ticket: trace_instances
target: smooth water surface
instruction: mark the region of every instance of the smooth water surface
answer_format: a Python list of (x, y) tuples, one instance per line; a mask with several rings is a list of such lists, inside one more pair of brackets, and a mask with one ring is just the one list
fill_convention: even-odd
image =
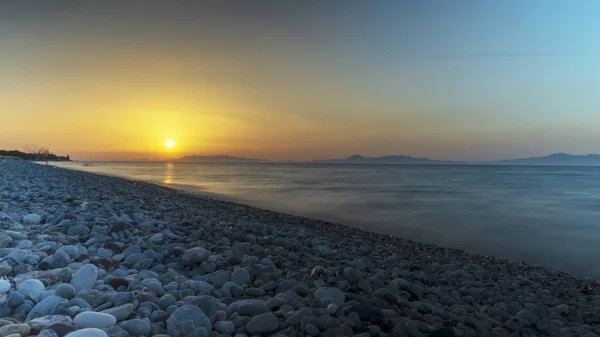
[(169, 185), (176, 188), (221, 195), (237, 201), (274, 210), (339, 222), (383, 233), (402, 236), (426, 242), (538, 264), (580, 275), (600, 276), (600, 187), (600, 167), (484, 166), (300, 164), (244, 164), (116, 162), (93, 163), (89, 166), (73, 162), (56, 164), (58, 166), (120, 176)]

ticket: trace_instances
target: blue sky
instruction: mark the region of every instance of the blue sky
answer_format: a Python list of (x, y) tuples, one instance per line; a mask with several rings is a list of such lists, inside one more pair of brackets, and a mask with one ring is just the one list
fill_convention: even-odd
[[(596, 94), (600, 84), (600, 3), (595, 1), (494, 2), (474, 1), (412, 1), (278, 2), (106, 1), (93, 3), (32, 1), (0, 4), (0, 56), (4, 60), (0, 68), (0, 98), (7, 102), (0, 115), (18, 125), (34, 120), (60, 119), (66, 130), (60, 135), (14, 128), (0, 136), (0, 147), (22, 147), (16, 134), (61, 151), (75, 152), (84, 157), (120, 157), (120, 143), (138, 144), (126, 150), (134, 154), (151, 151), (139, 138), (142, 133), (178, 134), (190, 153), (224, 153), (280, 159), (309, 159), (346, 156), (357, 152), (366, 155), (404, 154), (449, 159), (473, 160), (543, 155), (553, 152), (587, 153), (600, 151), (600, 95)], [(169, 110), (169, 104), (174, 107), (163, 116), (173, 125), (169, 131), (158, 130), (156, 126), (138, 129), (101, 123), (106, 113), (138, 120), (158, 109)], [(71, 140), (83, 126), (92, 126), (89, 144), (83, 142), (75, 149)], [(205, 124), (223, 131), (201, 130)], [(198, 122), (194, 133), (184, 129)], [(161, 94), (167, 103), (153, 102)], [(145, 102), (138, 109), (130, 102)]]

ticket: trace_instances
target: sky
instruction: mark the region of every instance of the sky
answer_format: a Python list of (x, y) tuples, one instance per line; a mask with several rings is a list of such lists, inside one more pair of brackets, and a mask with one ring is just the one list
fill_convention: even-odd
[[(398, 154), (460, 160), (482, 160), (536, 156), (555, 152), (600, 153), (600, 26), (598, 1), (415, 1), (151, 1), (30, 1), (0, 1), (0, 149), (23, 149), (32, 143), (80, 160), (105, 160), (166, 159), (189, 155), (231, 155), (278, 160), (304, 160), (345, 157), (354, 154), (373, 156)], [(169, 139), (176, 144), (169, 150), (164, 144)]]

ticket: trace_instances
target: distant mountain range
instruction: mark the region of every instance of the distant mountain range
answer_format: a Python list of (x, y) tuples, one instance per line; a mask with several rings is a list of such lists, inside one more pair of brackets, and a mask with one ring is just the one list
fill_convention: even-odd
[(394, 155), (379, 157), (364, 157), (357, 154), (344, 159), (337, 159), (317, 160), (309, 161), (312, 163), (345, 163), (368, 164), (467, 164), (467, 162), (451, 161), (436, 160), (427, 158), (420, 158), (401, 155)]
[(177, 161), (190, 162), (201, 162), (224, 163), (233, 163), (254, 162), (270, 162), (267, 160), (263, 159), (247, 158), (231, 156), (226, 155), (208, 156), (203, 156), (193, 155), (191, 156), (186, 156), (179, 159)]
[(556, 153), (542, 157), (537, 157), (503, 160), (488, 162), (480, 162), (483, 164), (516, 165), (540, 165), (563, 166), (600, 166), (600, 155), (596, 154), (579, 155), (575, 155), (563, 153)]
[[(378, 157), (365, 157), (361, 155), (353, 155), (346, 158), (307, 161), (303, 163), (324, 163), (357, 164), (403, 164), (408, 165), (413, 164), (448, 165), (532, 165), (593, 166), (600, 166), (600, 155), (596, 154), (580, 155), (575, 155), (563, 153), (556, 153), (547, 156), (515, 159), (511, 159), (492, 161), (480, 161), (474, 162), (439, 160), (401, 155), (394, 155)], [(199, 156), (193, 155), (178, 159), (178, 161), (187, 162), (242, 163), (248, 163), (271, 162), (268, 160), (262, 159), (238, 157), (225, 155), (211, 156)], [(287, 163), (295, 163), (288, 160)]]

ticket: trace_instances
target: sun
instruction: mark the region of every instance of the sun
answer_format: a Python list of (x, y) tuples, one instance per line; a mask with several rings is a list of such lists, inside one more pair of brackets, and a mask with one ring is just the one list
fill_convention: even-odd
[(175, 144), (173, 140), (169, 139), (170, 140), (165, 141), (164, 146), (165, 144), (165, 147), (169, 148), (173, 148)]

